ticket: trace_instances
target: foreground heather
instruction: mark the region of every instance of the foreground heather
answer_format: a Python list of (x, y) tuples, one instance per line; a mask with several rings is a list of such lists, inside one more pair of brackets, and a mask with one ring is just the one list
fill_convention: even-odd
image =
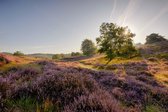
[(44, 61), (39, 61), (31, 64), (36, 66), (23, 67), (17, 68), (12, 68), (5, 72), (1, 73), (0, 80), (0, 111), (6, 112), (10, 111), (11, 112), (25, 111), (26, 112), (53, 112), (57, 111), (74, 112), (91, 112), (95, 111), (102, 112), (137, 112), (146, 111), (151, 108), (157, 109), (160, 111), (168, 111), (168, 89), (162, 85), (156, 82), (151, 76), (144, 72), (138, 73), (139, 75), (132, 74), (134, 75), (123, 76), (117, 75), (111, 72), (103, 71), (97, 71), (75, 67), (69, 66), (65, 64), (55, 63)]

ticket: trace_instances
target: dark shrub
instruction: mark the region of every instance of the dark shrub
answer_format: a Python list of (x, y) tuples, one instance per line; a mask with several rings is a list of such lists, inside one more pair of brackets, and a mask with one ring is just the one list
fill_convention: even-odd
[(168, 97), (168, 90), (163, 88), (164, 89), (157, 88), (155, 89), (153, 89), (151, 94), (153, 101), (159, 105), (163, 108), (167, 110), (168, 110), (168, 106), (167, 108), (168, 102), (167, 103)]
[(0, 77), (0, 98), (6, 98), (7, 94), (7, 90), (9, 89), (10, 85), (8, 84), (8, 80), (4, 78)]
[(158, 59), (154, 57), (151, 57), (147, 59), (152, 62), (157, 62), (158, 60)]
[(1, 112), (5, 112), (6, 110), (6, 105), (4, 99), (1, 98), (2, 97), (0, 93), (0, 111)]
[(5, 100), (7, 97), (7, 90), (9, 89), (9, 85), (7, 81), (8, 80), (3, 79), (5, 78), (0, 77), (0, 112), (2, 112), (6, 111), (6, 107)]
[(6, 62), (5, 59), (6, 58), (0, 57), (0, 62), (4, 62), (5, 63)]

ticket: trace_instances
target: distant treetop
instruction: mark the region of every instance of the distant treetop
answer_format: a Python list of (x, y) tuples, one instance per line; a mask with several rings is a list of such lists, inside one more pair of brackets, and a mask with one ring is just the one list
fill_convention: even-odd
[(86, 39), (85, 39), (86, 40), (82, 41), (81, 47), (81, 51), (82, 51), (84, 55), (89, 56), (90, 55), (94, 55), (96, 52), (96, 47), (93, 41), (92, 43), (92, 40)]
[(80, 56), (82, 54), (79, 52), (73, 52), (72, 51), (71, 56)]
[(156, 33), (153, 33), (151, 34), (150, 35), (146, 37), (146, 43), (144, 44), (152, 44), (157, 42), (166, 41), (168, 40), (164, 38), (165, 37)]
[(23, 56), (25, 54), (20, 51), (16, 51), (16, 53), (15, 51), (13, 55), (16, 56)]

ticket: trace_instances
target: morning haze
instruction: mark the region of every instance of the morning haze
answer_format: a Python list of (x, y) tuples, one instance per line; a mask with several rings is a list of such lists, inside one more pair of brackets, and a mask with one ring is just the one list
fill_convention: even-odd
[(83, 0), (26, 0), (0, 0), (0, 45), (1, 51), (13, 52), (17, 50), (21, 51), (25, 53), (68, 53), (74, 51), (80, 51), (80, 47), (82, 39), (88, 38), (94, 41), (99, 35), (99, 28), (102, 22), (109, 22), (116, 23), (122, 26), (128, 26), (132, 32), (136, 34), (134, 38), (134, 43), (144, 43), (146, 36), (154, 32), (162, 35), (167, 38), (168, 34), (167, 32), (168, 26), (168, 0)]

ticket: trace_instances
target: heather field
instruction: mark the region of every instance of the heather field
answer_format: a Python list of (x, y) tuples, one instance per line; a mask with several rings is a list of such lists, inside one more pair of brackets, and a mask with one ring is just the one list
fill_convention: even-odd
[[(38, 59), (34, 59), (28, 63), (21, 63), (9, 66), (1, 66), (0, 79), (0, 112), (164, 112), (168, 111), (168, 61), (165, 59), (159, 59), (154, 57), (143, 59), (145, 58), (123, 59), (115, 59), (111, 61), (108, 65), (105, 65), (105, 61), (103, 56), (97, 56), (95, 57), (78, 61), (68, 62), (55, 61), (51, 60), (45, 61)], [(5, 65), (11, 65), (9, 63)], [(5, 67), (5, 69), (1, 68)]]
[(168, 22), (168, 0), (0, 0), (0, 112), (168, 112)]

